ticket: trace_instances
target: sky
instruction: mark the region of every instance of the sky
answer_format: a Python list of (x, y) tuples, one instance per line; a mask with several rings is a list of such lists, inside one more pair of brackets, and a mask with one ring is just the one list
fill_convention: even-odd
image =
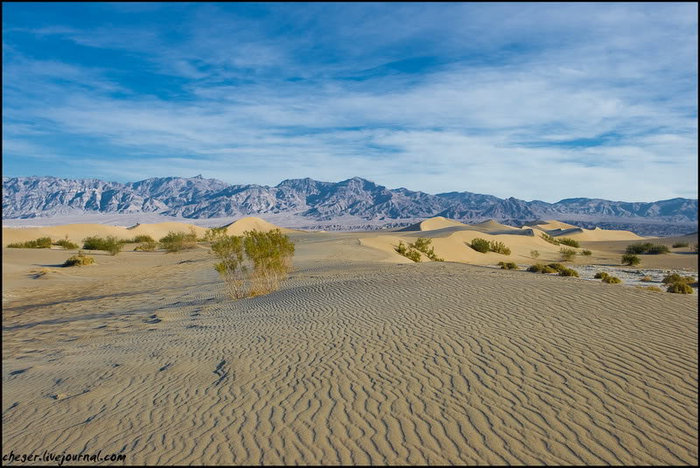
[(698, 198), (698, 3), (363, 3), (2, 3), (3, 176), (52, 176), (128, 182), (152, 177), (201, 175), (234, 184), (276, 185), (284, 179), (308, 177), (333, 182), (359, 176), (390, 188), (402, 187), (432, 193), (463, 191), (552, 202), (565, 198), (582, 197), (629, 201), (650, 201), (677, 197)]

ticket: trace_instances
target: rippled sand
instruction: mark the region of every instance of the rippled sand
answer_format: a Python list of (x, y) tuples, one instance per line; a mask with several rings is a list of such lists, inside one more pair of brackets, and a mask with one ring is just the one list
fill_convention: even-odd
[(12, 274), (65, 260), (65, 251), (29, 252), (4, 248), (9, 284), (3, 291), (3, 451), (120, 452), (127, 455), (126, 464), (275, 464), (473, 464), (698, 464), (698, 296), (682, 296), (586, 281), (452, 263), (394, 264), (387, 253), (360, 245), (357, 234), (293, 234), (297, 244), (296, 269), (282, 289), (269, 295), (235, 302), (227, 299), (206, 248), (178, 254), (124, 252), (116, 257), (96, 255), (98, 266), (56, 270), (38, 279), (16, 279)]

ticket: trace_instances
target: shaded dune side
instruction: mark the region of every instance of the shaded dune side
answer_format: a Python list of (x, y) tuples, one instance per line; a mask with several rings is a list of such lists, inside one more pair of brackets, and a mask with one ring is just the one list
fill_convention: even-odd
[[(188, 286), (175, 276), (156, 294), (163, 297), (152, 321), (144, 324), (143, 297), (113, 297), (85, 302), (84, 307), (120, 311), (113, 317), (48, 326), (40, 324), (4, 333), (5, 347), (18, 352), (3, 358), (3, 444), (24, 450), (78, 451), (84, 447), (127, 453), (129, 464), (650, 464), (697, 464), (697, 308), (692, 298), (616, 289), (607, 285), (451, 264), (415, 265), (329, 268), (303, 265), (281, 291), (255, 299), (230, 303), (221, 299), (212, 284), (213, 270), (187, 270)], [(73, 342), (83, 329), (105, 325), (104, 337)], [(49, 353), (52, 367), (34, 364)], [(55, 340), (50, 353), (41, 340)], [(28, 336), (42, 337), (37, 343), (26, 342)], [(30, 368), (13, 376), (10, 371)]]

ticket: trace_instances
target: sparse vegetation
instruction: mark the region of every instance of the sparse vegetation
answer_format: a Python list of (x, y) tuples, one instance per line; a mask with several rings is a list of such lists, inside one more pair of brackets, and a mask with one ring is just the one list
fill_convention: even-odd
[(625, 254), (621, 256), (621, 263), (625, 265), (634, 266), (638, 265), (641, 263), (641, 259), (636, 255), (628, 253)]
[(585, 249), (583, 250), (582, 250), (580, 254), (584, 256), (591, 256), (593, 251)]
[(636, 244), (628, 245), (626, 249), (626, 254), (662, 254), (669, 253), (670, 249), (666, 245), (658, 244), (654, 244), (648, 242), (644, 243), (640, 243)]
[(575, 257), (577, 253), (574, 249), (562, 247), (561, 249), (560, 247), (560, 253), (562, 261), (570, 261)]
[(618, 284), (623, 282), (617, 277), (609, 275), (606, 275), (602, 280), (603, 283), (612, 284)]
[(487, 253), (489, 250), (489, 243), (486, 239), (476, 238), (472, 240), (471, 244), (469, 244), (471, 248), (479, 252), (483, 253)]
[(182, 232), (176, 232), (170, 231), (167, 235), (160, 239), (159, 243), (161, 248), (165, 249), (167, 253), (171, 253), (178, 252), (182, 250), (195, 248), (197, 240), (196, 234), (192, 229), (189, 234)]
[(51, 237), (42, 237), (37, 239), (24, 242), (11, 243), (6, 246), (9, 248), (50, 248), (52, 244)]
[(682, 276), (676, 273), (671, 274), (667, 275), (663, 278), (662, 283), (665, 284), (670, 284), (679, 282), (688, 284), (692, 284), (696, 282), (695, 278), (691, 276)]
[(663, 292), (663, 291), (660, 287), (656, 286), (636, 286), (636, 288), (640, 289), (647, 290), (655, 292)]
[(502, 262), (502, 261), (497, 264), (501, 267), (501, 269), (513, 270), (517, 270), (519, 269), (517, 265), (513, 262)]
[(123, 243), (114, 236), (108, 236), (104, 238), (96, 236), (91, 236), (83, 239), (83, 249), (90, 250), (101, 250), (109, 252), (113, 256), (118, 254), (122, 250)]
[(560, 243), (561, 242), (557, 239), (556, 239), (550, 235), (545, 233), (542, 233), (541, 236), (544, 240), (554, 245), (559, 245)]
[(434, 261), (444, 261), (444, 259), (437, 257), (434, 251), (434, 247), (430, 247), (432, 240), (428, 238), (419, 238), (413, 243), (409, 243), (408, 247), (411, 249), (414, 249), (425, 254), (430, 259)]
[(572, 247), (579, 248), (580, 246), (579, 242), (574, 239), (568, 238), (559, 238), (561, 239), (556, 239), (558, 240), (560, 244), (566, 245)]
[(146, 241), (141, 243), (141, 244), (134, 248), (134, 251), (140, 251), (151, 252), (156, 250), (158, 244), (153, 240), (149, 240), (151, 241)]
[(80, 250), (77, 255), (72, 256), (64, 262), (63, 267), (82, 266), (93, 264), (95, 263), (94, 258), (83, 254)]
[(693, 290), (691, 286), (687, 283), (683, 282), (675, 282), (670, 284), (669, 284), (667, 288), (667, 292), (671, 293), (684, 294), (692, 294)]
[(280, 281), (285, 279), (292, 267), (292, 257), (294, 253), (294, 245), (286, 235), (276, 229), (265, 233), (257, 231), (250, 231), (241, 236), (230, 236), (220, 232), (216, 233), (211, 244), (212, 251), (221, 261), (213, 266), (225, 280), (230, 294), (234, 298), (239, 298), (255, 296), (268, 293), (278, 288)]
[(511, 251), (503, 242), (497, 241), (488, 241), (484, 239), (480, 238), (476, 238), (471, 241), (470, 247), (477, 251), (482, 253), (493, 252), (505, 255), (510, 255)]
[(686, 242), (677, 242), (672, 245), (672, 248), (679, 248), (688, 247), (690, 243)]
[(653, 280), (650, 276), (646, 275), (639, 280), (642, 282), (653, 282)]
[(604, 279), (610, 275), (606, 272), (598, 272), (594, 275), (594, 279)]
[(564, 268), (563, 265), (557, 263), (551, 264), (546, 265), (537, 263), (539, 264), (532, 265), (528, 267), (527, 271), (532, 272), (546, 274), (553, 273), (558, 273), (560, 268)]
[(531, 250), (530, 253), (531, 258), (537, 259), (540, 255), (539, 251), (537, 250)]
[(149, 235), (137, 235), (133, 240), (134, 243), (151, 243), (155, 244), (156, 241)]
[(78, 245), (70, 241), (69, 240), (67, 234), (66, 237), (54, 243), (54, 245), (57, 245), (62, 247), (65, 249), (78, 249), (79, 247)]

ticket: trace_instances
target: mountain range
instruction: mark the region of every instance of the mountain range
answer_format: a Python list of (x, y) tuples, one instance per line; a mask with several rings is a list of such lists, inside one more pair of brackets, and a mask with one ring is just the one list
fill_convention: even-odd
[(536, 200), (530, 201), (466, 192), (431, 194), (404, 188), (390, 189), (358, 177), (335, 183), (318, 181), (309, 178), (284, 180), (275, 187), (256, 185), (231, 185), (222, 181), (198, 176), (189, 178), (173, 177), (153, 178), (131, 183), (110, 182), (97, 179), (67, 179), (52, 177), (3, 177), (3, 219), (20, 219), (103, 213), (150, 213), (190, 219), (215, 218), (287, 214), (308, 221), (308, 228), (340, 229), (394, 227), (410, 224), (416, 219), (441, 216), (469, 223), (492, 219), (506, 224), (519, 225), (543, 219), (555, 219), (590, 228), (594, 226), (609, 229), (629, 229), (641, 235), (675, 235), (697, 231), (698, 213), (698, 200), (681, 198), (648, 202), (628, 202), (586, 198), (571, 198), (552, 203)]

